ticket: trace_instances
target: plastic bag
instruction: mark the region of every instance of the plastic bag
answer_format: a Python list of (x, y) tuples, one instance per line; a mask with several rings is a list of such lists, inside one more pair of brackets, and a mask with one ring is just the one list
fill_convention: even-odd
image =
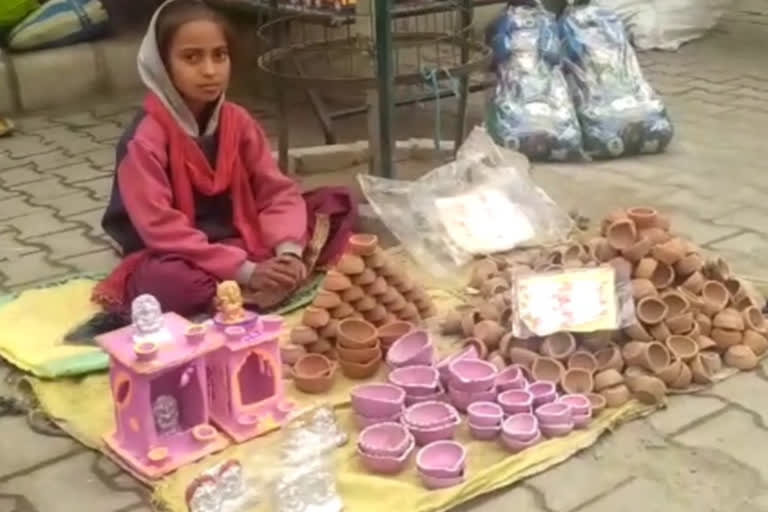
[(433, 274), (450, 282), (459, 279), (459, 269), (476, 255), (509, 250), (519, 246), (559, 241), (565, 238), (572, 228), (572, 221), (529, 177), (527, 159), (518, 153), (497, 146), (483, 128), (475, 128), (458, 151), (456, 160), (433, 170), (416, 181), (392, 180), (369, 175), (359, 175), (358, 180), (369, 203), (384, 223), (416, 260)]
[(634, 154), (663, 152), (671, 141), (674, 131), (663, 103), (644, 78), (635, 54), (628, 40), (621, 21), (614, 11), (590, 5), (568, 7), (560, 21), (564, 55), (564, 68), (582, 129), (584, 148), (588, 155), (598, 158), (608, 158)]
[(557, 24), (554, 15), (546, 10), (536, 1), (529, 5), (511, 5), (489, 27), (486, 37), (493, 52), (494, 69), (497, 76), (497, 84), (488, 104), (486, 122), (488, 130), (498, 144), (521, 152), (533, 160), (567, 160), (581, 157), (581, 134), (576, 116), (560, 66), (560, 47)]

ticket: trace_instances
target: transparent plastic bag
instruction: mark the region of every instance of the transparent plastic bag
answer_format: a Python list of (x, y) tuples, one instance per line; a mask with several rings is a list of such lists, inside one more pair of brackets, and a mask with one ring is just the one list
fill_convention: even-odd
[(557, 23), (554, 15), (545, 9), (538, 0), (524, 5), (510, 5), (490, 26), (486, 34), (487, 41), (493, 52), (493, 65), (497, 78), (497, 84), (487, 106), (486, 125), (489, 132), (498, 144), (521, 152), (533, 160), (568, 160), (582, 157), (581, 131), (569, 94), (567, 84), (560, 67), (560, 46)]
[(458, 269), (477, 255), (510, 250), (516, 247), (562, 241), (572, 229), (572, 220), (530, 179), (527, 159), (518, 153), (497, 146), (484, 129), (476, 127), (458, 151), (456, 160), (433, 170), (416, 181), (392, 180), (369, 175), (359, 175), (358, 180), (369, 203), (381, 219), (419, 264), (435, 275), (450, 282), (460, 279)]
[(635, 54), (619, 17), (613, 10), (591, 5), (568, 6), (559, 22), (564, 55), (563, 65), (581, 126), (584, 148), (589, 156), (597, 158), (612, 158), (626, 155), (663, 152), (671, 141), (674, 131), (663, 102), (644, 78)]

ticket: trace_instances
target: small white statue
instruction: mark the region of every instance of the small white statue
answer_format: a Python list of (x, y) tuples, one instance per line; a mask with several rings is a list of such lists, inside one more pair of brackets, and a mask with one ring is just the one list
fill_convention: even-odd
[(178, 401), (171, 395), (159, 395), (155, 400), (153, 404), (153, 414), (157, 433), (161, 435), (168, 435), (176, 433), (180, 431)]
[(131, 309), (132, 317), (132, 321), (138, 335), (144, 337), (156, 333), (164, 328), (164, 323), (160, 304), (154, 296), (148, 294), (144, 294), (137, 297), (133, 300)]

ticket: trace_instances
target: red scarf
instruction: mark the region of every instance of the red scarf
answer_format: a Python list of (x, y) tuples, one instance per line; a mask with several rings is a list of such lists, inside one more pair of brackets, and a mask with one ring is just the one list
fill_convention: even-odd
[[(149, 93), (144, 102), (144, 111), (162, 126), (169, 141), (169, 173), (173, 195), (174, 207), (182, 211), (194, 224), (195, 214), (194, 191), (207, 196), (214, 196), (230, 190), (233, 210), (233, 223), (242, 238), (246, 250), (253, 255), (260, 250), (259, 240), (257, 203), (240, 155), (241, 134), (250, 121), (232, 104), (225, 102), (221, 107), (218, 130), (218, 146), (215, 170), (211, 168), (208, 160), (194, 139), (184, 132), (165, 106), (156, 95)], [(109, 308), (121, 308), (124, 302), (127, 279), (133, 272), (149, 255), (150, 251), (145, 249), (128, 255), (109, 276), (94, 288), (93, 300)]]

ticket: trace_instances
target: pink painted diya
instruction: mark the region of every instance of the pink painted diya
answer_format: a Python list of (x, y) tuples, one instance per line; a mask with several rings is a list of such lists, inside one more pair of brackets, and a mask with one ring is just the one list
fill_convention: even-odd
[(479, 359), (479, 353), (476, 346), (471, 345), (465, 347), (461, 350), (440, 360), (436, 366), (436, 367), (440, 374), (440, 378), (444, 386), (448, 386), (450, 379), (450, 364), (457, 360), (470, 359)]
[(413, 396), (422, 396), (435, 394), (440, 384), (439, 373), (435, 367), (420, 365), (396, 368), (391, 371), (388, 377), (390, 383), (405, 390), (406, 394)]
[(501, 392), (511, 389), (526, 389), (528, 385), (522, 366), (518, 365), (512, 365), (505, 368), (498, 373), (496, 377), (495, 382), (498, 391)]
[(452, 362), (449, 366), (450, 377), (449, 388), (467, 392), (475, 392), (486, 391), (493, 388), (498, 371), (494, 365), (486, 361), (478, 359), (461, 359)]
[(399, 457), (404, 454), (413, 443), (413, 437), (402, 423), (388, 422), (373, 425), (364, 429), (360, 434), (358, 441), (358, 447), (361, 452), (380, 457)]
[(355, 413), (368, 417), (379, 418), (391, 417), (400, 414), (404, 407), (405, 395), (405, 391), (394, 385), (382, 383), (371, 383), (357, 386), (351, 391), (351, 404)]
[(454, 441), (438, 441), (429, 444), (419, 450), (416, 461), (418, 473), (439, 478), (452, 478), (464, 475), (466, 460), (466, 450), (462, 445)]
[(497, 401), (507, 415), (512, 415), (522, 413), (531, 413), (534, 405), (534, 397), (529, 390), (508, 390), (498, 395)]
[(422, 329), (411, 331), (393, 343), (388, 351), (386, 359), (388, 364), (394, 368), (417, 365), (432, 365), (434, 361), (434, 347), (427, 331)]

